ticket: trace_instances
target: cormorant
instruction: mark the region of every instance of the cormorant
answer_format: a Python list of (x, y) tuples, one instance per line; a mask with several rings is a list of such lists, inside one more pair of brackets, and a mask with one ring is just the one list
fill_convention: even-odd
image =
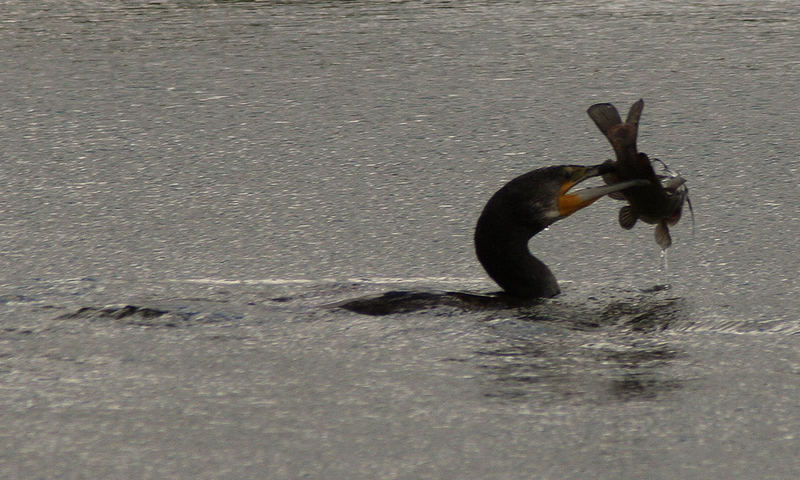
[(510, 181), (490, 198), (478, 220), (474, 237), (477, 256), (489, 276), (511, 296), (525, 299), (556, 296), (560, 291), (556, 278), (545, 264), (530, 253), (528, 243), (532, 237), (556, 221), (562, 219), (587, 206), (606, 194), (641, 184), (643, 180), (634, 180), (575, 191), (570, 191), (573, 187), (586, 179), (608, 173), (613, 166), (605, 164), (591, 167), (572, 165), (553, 166), (533, 170)]
[(560, 291), (556, 280), (549, 268), (529, 252), (527, 245), (530, 238), (551, 224), (589, 205), (604, 195), (642, 184), (645, 180), (632, 180), (571, 192), (573, 187), (586, 179), (614, 172), (614, 165), (604, 164), (591, 167), (569, 165), (540, 168), (513, 179), (491, 197), (479, 218), (475, 232), (475, 245), (478, 258), (488, 273), (507, 293), (499, 295), (489, 295), (461, 292), (393, 291), (376, 296), (349, 300), (332, 305), (362, 314), (379, 315), (411, 312), (439, 305), (450, 305), (465, 308), (506, 308), (523, 305), (530, 299), (554, 296)]

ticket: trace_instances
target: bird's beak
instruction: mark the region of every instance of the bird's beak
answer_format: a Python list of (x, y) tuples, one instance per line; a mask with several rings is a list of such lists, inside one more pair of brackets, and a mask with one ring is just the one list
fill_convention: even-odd
[(604, 195), (635, 186), (649, 185), (649, 181), (642, 179), (631, 180), (608, 185), (587, 188), (572, 192), (571, 189), (588, 178), (596, 177), (608, 172), (608, 166), (604, 164), (591, 167), (579, 167), (571, 178), (562, 184), (557, 201), (560, 218), (568, 216), (585, 207), (589, 206)]

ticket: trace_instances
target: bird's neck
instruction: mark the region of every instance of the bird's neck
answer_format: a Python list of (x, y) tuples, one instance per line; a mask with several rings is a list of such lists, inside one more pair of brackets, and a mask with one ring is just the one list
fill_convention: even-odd
[(530, 253), (528, 243), (532, 236), (544, 229), (544, 226), (530, 226), (524, 229), (508, 229), (507, 224), (500, 224), (482, 216), (478, 223), (475, 233), (475, 244), (477, 257), (489, 275), (508, 293), (514, 296), (524, 298), (552, 297), (560, 292), (556, 278), (545, 264)]

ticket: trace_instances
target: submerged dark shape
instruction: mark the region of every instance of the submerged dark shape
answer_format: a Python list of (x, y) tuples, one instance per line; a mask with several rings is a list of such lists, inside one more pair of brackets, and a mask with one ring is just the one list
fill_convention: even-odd
[(637, 185), (641, 185), (644, 181), (639, 179), (575, 191), (570, 191), (574, 186), (587, 179), (610, 171), (608, 166), (587, 167), (574, 165), (562, 165), (542, 168), (529, 172), (510, 181), (490, 198), (477, 222), (474, 238), (477, 257), (490, 277), (510, 295), (519, 298), (551, 297), (561, 293), (556, 278), (545, 264), (531, 254), (528, 248), (528, 241), (535, 235), (556, 221), (562, 219), (591, 204), (604, 195)]
[(528, 301), (501, 293), (495, 294), (486, 294), (451, 291), (390, 291), (379, 295), (349, 300), (335, 304), (333, 306), (361, 314), (376, 316), (408, 313), (431, 308), (445, 306), (452, 307), (463, 310), (482, 310), (486, 309), (499, 310), (519, 307), (529, 305)]
[(623, 122), (616, 108), (610, 103), (593, 104), (587, 112), (614, 149), (617, 161), (609, 160), (604, 164), (610, 171), (602, 175), (608, 184), (637, 179), (647, 180), (641, 185), (632, 187), (611, 195), (614, 198), (626, 200), (630, 204), (620, 209), (619, 222), (624, 229), (631, 229), (639, 218), (647, 223), (656, 225), (655, 234), (656, 243), (663, 249), (668, 248), (672, 242), (668, 227), (677, 223), (680, 219), (684, 202), (688, 200), (688, 190), (685, 186), (685, 179), (679, 176), (670, 177), (664, 185), (656, 174), (647, 155), (637, 151), (636, 143), (638, 132), (638, 125), (644, 103), (641, 99), (631, 106), (625, 122)]

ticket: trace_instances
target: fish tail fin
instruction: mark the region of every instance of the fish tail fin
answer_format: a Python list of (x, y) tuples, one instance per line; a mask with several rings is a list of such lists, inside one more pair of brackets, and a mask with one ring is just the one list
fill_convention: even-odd
[(610, 103), (599, 103), (589, 107), (587, 113), (604, 135), (608, 138), (611, 127), (622, 123), (622, 120), (616, 108)]
[(638, 127), (639, 122), (644, 105), (643, 99), (639, 99), (638, 101), (633, 104), (630, 108), (626, 119), (626, 123), (637, 126)]
[(630, 205), (628, 205), (621, 208), (619, 212), (619, 223), (622, 228), (629, 230), (633, 228), (637, 221), (637, 216)]
[(625, 161), (638, 162), (631, 156), (635, 155), (639, 120), (645, 103), (640, 99), (631, 106), (625, 123), (623, 123), (618, 111), (611, 103), (601, 103), (590, 106), (587, 113), (610, 143), (617, 154), (617, 160), (626, 159)]
[(672, 241), (668, 227), (665, 221), (661, 221), (656, 226), (654, 234), (656, 243), (664, 250), (670, 247), (672, 243)]

